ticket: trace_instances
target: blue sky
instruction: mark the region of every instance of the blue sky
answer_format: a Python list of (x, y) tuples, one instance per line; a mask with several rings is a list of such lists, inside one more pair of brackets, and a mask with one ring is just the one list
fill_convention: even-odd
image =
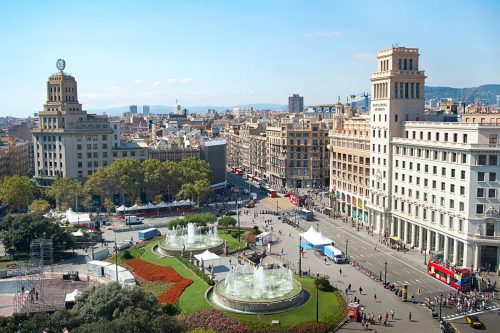
[(377, 51), (398, 42), (400, 46), (421, 48), (421, 66), (428, 76), (427, 85), (436, 86), (470, 87), (490, 83), (500, 83), (500, 51), (498, 19), (500, 1), (274, 1), (270, 0), (254, 1), (69, 1), (0, 1), (0, 74), (0, 115), (25, 116), (41, 110), (45, 100), (45, 83), (49, 75), (57, 71), (55, 65), (57, 58), (66, 59), (66, 71), (77, 77), (80, 101), (86, 110), (133, 104), (172, 105), (177, 97), (182, 105), (234, 105), (250, 103), (286, 103), (290, 94), (299, 93), (305, 97), (305, 104), (330, 103), (351, 94), (358, 94), (369, 90), (369, 78), (375, 67), (374, 57)]

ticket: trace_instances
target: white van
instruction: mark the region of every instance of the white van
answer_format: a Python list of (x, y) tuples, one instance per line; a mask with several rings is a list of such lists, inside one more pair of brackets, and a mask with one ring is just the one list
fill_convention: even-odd
[(342, 252), (342, 251), (335, 247), (331, 245), (329, 245), (324, 247), (324, 254), (334, 261), (334, 262), (338, 264), (346, 262), (346, 257)]
[(125, 216), (125, 223), (126, 225), (139, 224), (143, 223), (143, 219), (136, 216), (131, 215), (129, 216)]

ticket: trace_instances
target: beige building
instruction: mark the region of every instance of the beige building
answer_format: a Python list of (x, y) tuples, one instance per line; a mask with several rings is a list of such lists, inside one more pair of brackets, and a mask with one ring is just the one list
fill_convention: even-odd
[(30, 151), (32, 148), (32, 142), (25, 142), (17, 141), (12, 138), (8, 138), (7, 142), (0, 144), (0, 179), (6, 176), (14, 175), (29, 176), (33, 175), (30, 166)]
[(266, 178), (267, 150), (267, 139), (264, 133), (257, 135), (253, 135), (250, 141), (250, 172), (255, 176), (261, 178)]
[(337, 211), (351, 217), (361, 225), (368, 226), (368, 216), (367, 205), (369, 198), (370, 153), (370, 120), (369, 116), (354, 116), (346, 119), (340, 122), (335, 130), (330, 131), (330, 188), (333, 200), (332, 203), (332, 208)]
[(63, 177), (83, 179), (94, 172), (98, 167), (105, 166), (112, 162), (112, 142), (113, 132), (108, 117), (89, 114), (82, 110), (82, 105), (78, 102), (77, 83), (74, 77), (61, 70), (48, 78), (46, 91), (47, 95), (47, 101), (39, 115), (38, 128), (33, 128), (34, 162), (35, 179), (42, 185), (48, 185), (58, 177)]
[(324, 186), (328, 184), (329, 173), (328, 132), (333, 123), (311, 119), (299, 119), (298, 121), (292, 122), (285, 122), (277, 126), (266, 128), (267, 145), (267, 175), (271, 184), (273, 184), (277, 189), (290, 188), (315, 188)]

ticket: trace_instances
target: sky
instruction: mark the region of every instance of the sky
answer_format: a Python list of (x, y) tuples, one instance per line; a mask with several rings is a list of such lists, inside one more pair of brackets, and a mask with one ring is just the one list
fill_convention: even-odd
[(23, 117), (41, 111), (46, 100), (46, 79), (57, 71), (56, 62), (60, 57), (66, 61), (66, 71), (77, 78), (79, 99), (85, 109), (100, 109), (132, 104), (173, 105), (177, 98), (183, 106), (206, 105), (229, 106), (253, 103), (287, 103), (287, 97), (295, 92), (304, 96), (305, 105), (336, 102), (339, 95), (344, 100), (348, 95), (361, 94), (370, 89), (370, 76), (376, 68), (375, 59), (377, 51), (394, 45), (419, 48), (421, 55), (420, 67), (427, 72), (426, 86), (470, 87), (500, 82), (500, 52), (498, 16), (500, 12), (500, 1), (423, 0), (415, 1), (364, 1), (348, 0), (312, 1), (234, 0), (224, 1), (166, 0), (37, 1), (0, 1), (0, 116)]

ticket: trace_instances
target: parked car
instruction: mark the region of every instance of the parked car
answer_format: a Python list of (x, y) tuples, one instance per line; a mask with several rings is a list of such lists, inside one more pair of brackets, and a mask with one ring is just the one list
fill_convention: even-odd
[(483, 328), (484, 326), (484, 325), (477, 316), (473, 315), (469, 315), (465, 317), (467, 323), (473, 328)]
[(229, 216), (237, 215), (237, 212), (235, 211), (227, 211), (226, 215)]
[(255, 204), (254, 203), (250, 203), (244, 206), (247, 208), (255, 208)]

